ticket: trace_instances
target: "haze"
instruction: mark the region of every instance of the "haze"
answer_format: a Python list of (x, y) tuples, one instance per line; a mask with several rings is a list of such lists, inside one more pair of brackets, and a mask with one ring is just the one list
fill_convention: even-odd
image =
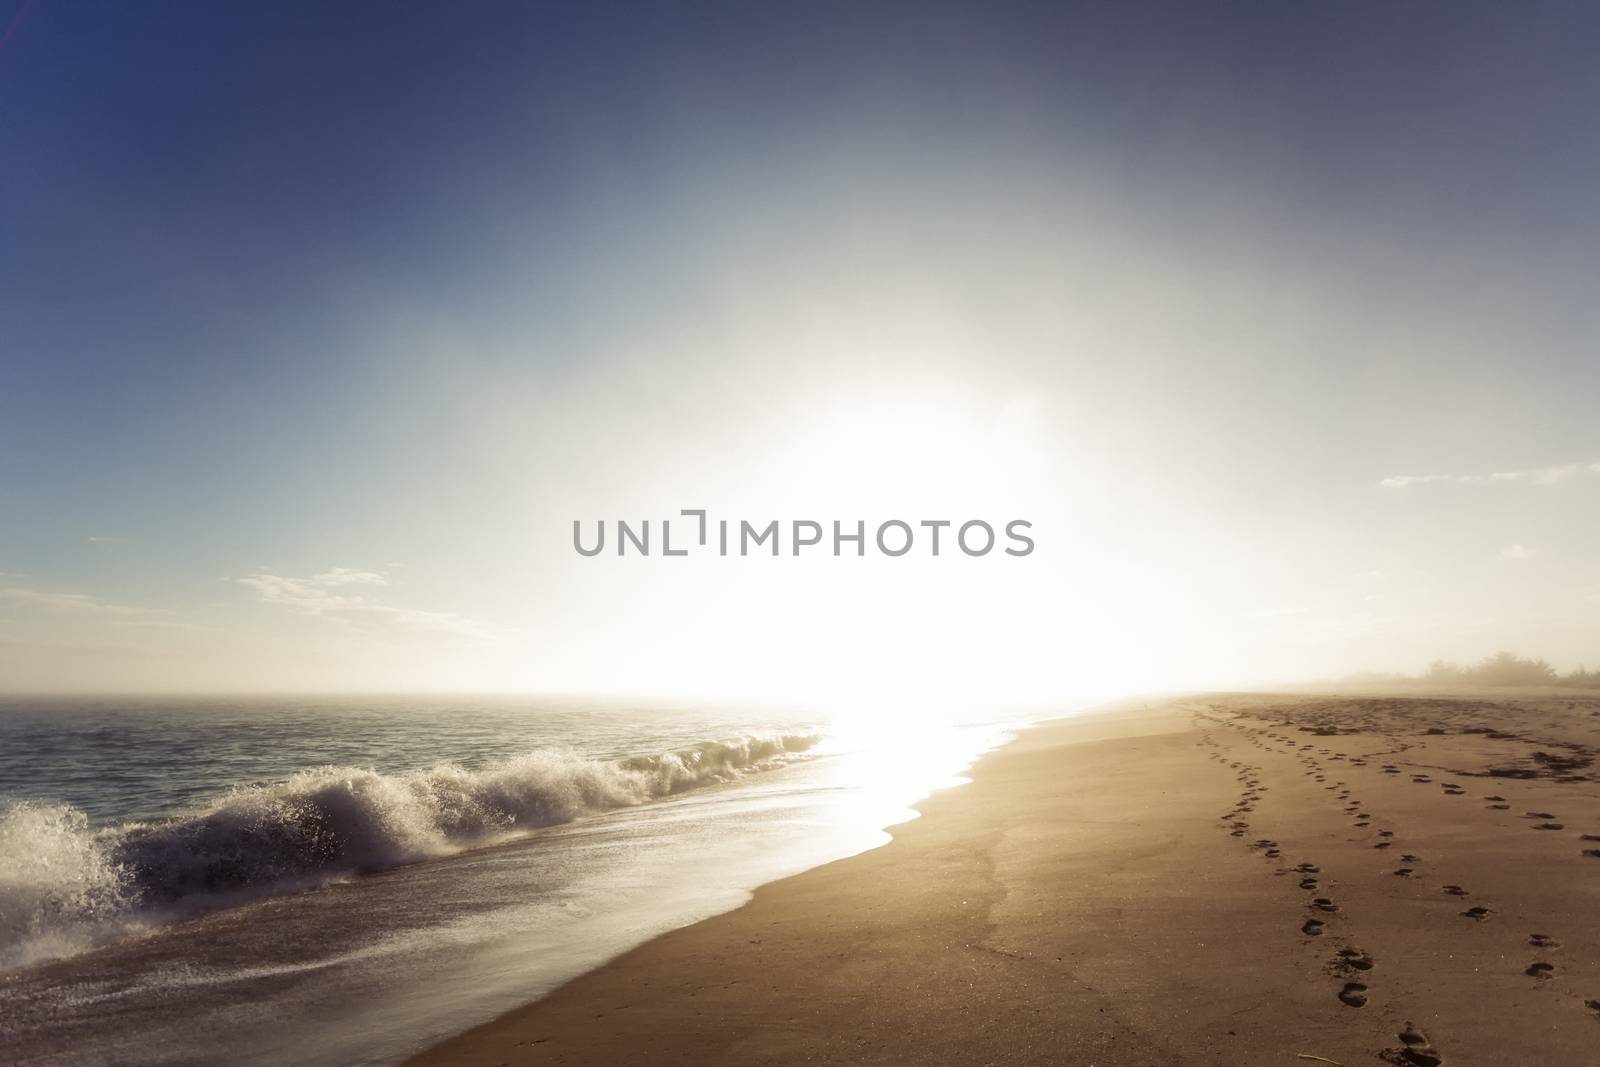
[[(809, 700), (870, 706), (1039, 701), (1139, 689), (1246, 685), (1422, 666), (1512, 648), (1570, 668), (1600, 655), (1597, 230), (1594, 38), (1536, 5), (1089, 5), (1000, 8), (896, 4), (703, 9), (479, 4), (464, 8), (40, 4), (16, 22), (8, 4), (0, 70), (0, 688), (12, 690), (516, 690)], [(736, 519), (1031, 519), (1037, 550), (1027, 558), (579, 558), (571, 521), (660, 518), (694, 506)]]

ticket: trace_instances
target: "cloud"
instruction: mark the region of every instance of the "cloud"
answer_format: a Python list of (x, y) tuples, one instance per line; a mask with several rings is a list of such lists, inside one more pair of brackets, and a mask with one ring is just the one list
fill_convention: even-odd
[(1530, 549), (1518, 542), (1507, 546), (1500, 551), (1500, 556), (1506, 559), (1520, 561), (1530, 559), (1534, 554), (1534, 550)]
[(0, 602), (9, 603), (25, 610), (107, 624), (115, 627), (205, 631), (209, 628), (173, 619), (167, 609), (148, 608), (111, 603), (90, 595), (43, 590), (13, 586), (0, 589)]
[(1586, 475), (1600, 475), (1600, 463), (1571, 463), (1546, 467), (1481, 474), (1449, 474), (1397, 475), (1384, 478), (1378, 483), (1384, 488), (1401, 489), (1428, 484), (1480, 485), (1520, 483), (1544, 486), (1556, 485)]
[(380, 602), (349, 588), (355, 586), (387, 586), (390, 579), (383, 573), (342, 568), (333, 568), (309, 577), (300, 578), (261, 572), (234, 579), (238, 583), (254, 590), (262, 602), (282, 606), (308, 616), (330, 619), (367, 628), (393, 628), (411, 632), (484, 639), (500, 636), (495, 629), (477, 621), (454, 613), (422, 610)]
[(389, 585), (387, 576), (378, 572), (361, 571), (345, 568), (333, 568), (313, 577), (310, 581), (323, 586), (338, 586), (364, 584), (369, 585)]
[(0, 600), (39, 610), (57, 614), (88, 615), (104, 617), (127, 618), (156, 614), (153, 610), (109, 603), (84, 594), (55, 592), (15, 587), (0, 588)]

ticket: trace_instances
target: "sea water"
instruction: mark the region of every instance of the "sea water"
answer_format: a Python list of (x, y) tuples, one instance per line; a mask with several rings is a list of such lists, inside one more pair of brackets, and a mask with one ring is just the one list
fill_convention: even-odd
[(948, 726), (773, 708), (505, 698), (6, 699), (0, 702), (0, 1059), (40, 1063), (388, 1063), (530, 1000), (654, 935), (739, 906), (755, 886), (878, 845), (916, 799), (946, 784), (1008, 728), (995, 714)]

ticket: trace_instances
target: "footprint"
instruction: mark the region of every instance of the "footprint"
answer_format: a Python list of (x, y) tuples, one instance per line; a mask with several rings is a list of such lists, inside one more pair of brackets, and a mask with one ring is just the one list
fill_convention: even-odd
[(1337, 962), (1344, 966), (1360, 970), (1370, 970), (1375, 963), (1370, 956), (1356, 948), (1347, 947), (1339, 950)]
[(1423, 1034), (1408, 1020), (1405, 1029), (1397, 1035), (1402, 1044), (1399, 1048), (1386, 1050), (1381, 1054), (1381, 1058), (1400, 1067), (1440, 1067), (1444, 1063), (1442, 1057)]
[(1366, 992), (1368, 988), (1365, 984), (1357, 982), (1347, 982), (1337, 996), (1340, 1001), (1351, 1007), (1363, 1007), (1367, 1002)]
[(1460, 913), (1464, 917), (1479, 921), (1485, 920), (1490, 915), (1490, 909), (1483, 906), (1474, 906)]
[(1532, 933), (1529, 938), (1529, 943), (1536, 947), (1551, 949), (1559, 949), (1561, 944), (1548, 935), (1540, 933)]
[(1491, 801), (1502, 802), (1507, 798), (1497, 795), (1488, 795), (1483, 798)]
[(1301, 863), (1292, 868), (1297, 872), (1307, 874), (1320, 873), (1320, 869), (1316, 864), (1308, 863)]
[(1303, 878), (1299, 883), (1299, 888), (1306, 890), (1316, 890), (1318, 887), (1318, 882), (1316, 878)]
[(1510, 810), (1510, 805), (1506, 803), (1493, 803), (1485, 806), (1490, 810)]
[(1537, 812), (1529, 811), (1524, 813), (1524, 817), (1532, 819), (1552, 820), (1558, 817), (1555, 814), (1546, 812)]
[(1445, 893), (1455, 896), (1462, 896), (1469, 895), (1467, 891), (1458, 885), (1445, 885), (1442, 888)]
[(1394, 870), (1393, 875), (1401, 877), (1410, 877), (1414, 872), (1414, 868), (1405, 867)]
[(1301, 926), (1301, 932), (1308, 936), (1319, 936), (1323, 933), (1324, 921), (1313, 919), (1309, 919)]
[(1313, 898), (1312, 906), (1324, 912), (1335, 912), (1339, 911), (1339, 907), (1328, 898), (1323, 897)]
[(1407, 853), (1400, 857), (1402, 862), (1409, 863), (1415, 863), (1420, 862), (1418, 855)]
[(1553, 977), (1554, 967), (1552, 964), (1545, 962), (1536, 962), (1527, 967), (1524, 973), (1537, 979), (1547, 980)]
[(1376, 843), (1373, 847), (1377, 849), (1386, 849), (1392, 847), (1392, 842), (1387, 840)]

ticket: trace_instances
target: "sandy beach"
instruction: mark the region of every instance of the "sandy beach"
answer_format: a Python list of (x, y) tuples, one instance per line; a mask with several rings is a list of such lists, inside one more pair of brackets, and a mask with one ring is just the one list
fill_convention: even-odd
[(417, 1056), (415, 1065), (646, 1063), (1044, 1063), (1078, 1065), (1269, 1064), (1578, 1064), (1600, 1062), (1600, 802), (1592, 758), (1600, 748), (1600, 696), (1590, 692), (1517, 695), (1204, 695), (1134, 705), (1036, 727), (977, 763), (969, 785), (931, 796), (887, 846), (761, 888), (744, 908), (655, 939), (537, 1002)]

